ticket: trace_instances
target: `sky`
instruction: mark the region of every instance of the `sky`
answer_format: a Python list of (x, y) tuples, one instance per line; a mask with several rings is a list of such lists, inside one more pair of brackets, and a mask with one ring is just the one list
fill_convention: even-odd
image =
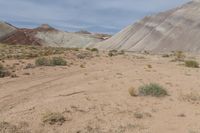
[(145, 16), (150, 15), (176, 7), (182, 5), (190, 0), (0, 0), (0, 20), (5, 21), (19, 27), (34, 28), (42, 24), (46, 23), (54, 27), (64, 31), (72, 31), (87, 30), (91, 32), (97, 32), (113, 34), (119, 31), (128, 25), (133, 23), (138, 20), (143, 18)]

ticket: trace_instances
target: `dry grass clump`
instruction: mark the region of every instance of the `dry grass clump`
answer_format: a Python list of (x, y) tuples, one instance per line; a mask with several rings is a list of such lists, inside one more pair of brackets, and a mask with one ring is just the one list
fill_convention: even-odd
[(37, 58), (35, 61), (35, 64), (38, 66), (63, 66), (67, 65), (67, 64), (66, 60), (61, 57), (45, 58), (47, 57), (39, 57), (41, 58)]
[(10, 123), (6, 122), (2, 121), (4, 122), (0, 122), (0, 133), (30, 133), (29, 129), (28, 131), (27, 129), (29, 125), (27, 124), (29, 123), (23, 122), (18, 123), (18, 125), (14, 125)]
[(5, 68), (4, 68), (2, 64), (0, 64), (0, 78), (6, 77), (10, 75), (10, 72)]
[(195, 68), (199, 68), (199, 63), (196, 61), (192, 60), (188, 60), (186, 61), (185, 62), (185, 66), (188, 67)]
[(166, 88), (164, 88), (158, 84), (154, 83), (149, 83), (151, 84), (144, 85), (140, 87), (139, 88), (139, 95), (142, 96), (147, 96), (162, 97), (168, 95), (167, 91), (164, 89)]
[(89, 58), (87, 59), (92, 58), (92, 54), (88, 52), (81, 52), (76, 55), (78, 59), (86, 59)]
[(134, 97), (138, 96), (136, 89), (134, 87), (130, 87), (128, 90), (129, 94)]
[(196, 92), (191, 92), (191, 93), (183, 95), (183, 93), (180, 98), (181, 98), (181, 100), (194, 103), (196, 102), (200, 102), (200, 93)]
[(60, 113), (48, 113), (44, 114), (44, 116), (42, 118), (42, 122), (48, 124), (52, 125), (56, 124), (61, 125), (66, 121), (65, 117)]
[(140, 119), (147, 117), (149, 118), (153, 116), (149, 113), (139, 112), (135, 112), (134, 115), (135, 118)]
[(174, 52), (173, 53), (173, 54), (175, 58), (173, 61), (184, 61), (186, 57), (186, 56), (183, 51), (176, 51)]

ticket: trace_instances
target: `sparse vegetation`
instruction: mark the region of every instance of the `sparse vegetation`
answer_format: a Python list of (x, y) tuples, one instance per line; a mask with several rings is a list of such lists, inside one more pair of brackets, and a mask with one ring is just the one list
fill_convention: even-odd
[(186, 57), (186, 56), (183, 51), (178, 51), (174, 52), (175, 59), (172, 61), (184, 61)]
[(183, 95), (180, 96), (182, 97), (180, 97), (183, 101), (192, 102), (200, 102), (200, 94), (197, 92), (191, 92), (191, 93)]
[(2, 64), (0, 64), (0, 78), (2, 78), (10, 75), (10, 72), (5, 68), (4, 68)]
[(88, 52), (81, 52), (83, 53), (78, 53), (77, 56), (77, 58), (81, 59), (92, 58), (92, 54)]
[(168, 58), (172, 55), (166, 54), (162, 55), (163, 58)]
[(139, 112), (135, 112), (134, 115), (135, 118), (140, 119), (145, 118), (149, 118), (153, 116), (149, 113)]
[(49, 63), (53, 66), (63, 66), (67, 65), (67, 64), (66, 60), (61, 57), (53, 57), (50, 62), (52, 63)]
[(44, 114), (44, 116), (42, 118), (42, 122), (48, 124), (52, 125), (56, 124), (61, 125), (66, 121), (64, 116), (60, 113), (48, 113)]
[(70, 51), (78, 51), (78, 49), (76, 48), (62, 48), (48, 47), (34, 46), (16, 45), (12, 45), (0, 44), (0, 59), (30, 59), (45, 56), (55, 55), (64, 54)]
[(111, 50), (108, 52), (108, 56), (112, 57), (113, 56), (122, 55), (126, 53), (122, 50), (120, 51), (115, 50)]
[(38, 66), (50, 66), (50, 59), (43, 57), (39, 57), (41, 58), (37, 58), (35, 61), (35, 64)]
[(186, 61), (185, 62), (185, 66), (188, 67), (195, 68), (199, 68), (199, 63), (196, 61), (192, 60), (188, 60)]
[(139, 95), (142, 96), (147, 96), (162, 97), (168, 95), (167, 91), (161, 86), (155, 83), (149, 83), (151, 84), (144, 85), (140, 87), (139, 88)]
[(4, 122), (0, 122), (0, 133), (30, 133), (29, 129), (28, 131), (27, 128), (29, 125), (29, 124), (25, 122), (21, 122), (17, 124), (19, 125), (15, 125), (8, 122), (2, 121)]
[(39, 57), (41, 58), (37, 58), (35, 61), (35, 64), (38, 66), (64, 66), (68, 63), (61, 57), (55, 57), (51, 58), (43, 57)]
[(86, 48), (86, 50), (94, 52), (98, 52), (100, 51), (96, 48)]

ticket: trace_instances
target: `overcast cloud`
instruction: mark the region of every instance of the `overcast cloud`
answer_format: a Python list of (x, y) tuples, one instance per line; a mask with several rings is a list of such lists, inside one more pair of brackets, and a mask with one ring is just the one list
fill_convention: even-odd
[(189, 0), (0, 0), (0, 6), (1, 4), (0, 13), (0, 19), (8, 22), (19, 27), (36, 27), (41, 24), (47, 23), (57, 28), (67, 31), (88, 30), (92, 32), (98, 32), (113, 33), (117, 32), (124, 27), (135, 22), (137, 20), (142, 18), (147, 15), (149, 15), (172, 8), (179, 6)]

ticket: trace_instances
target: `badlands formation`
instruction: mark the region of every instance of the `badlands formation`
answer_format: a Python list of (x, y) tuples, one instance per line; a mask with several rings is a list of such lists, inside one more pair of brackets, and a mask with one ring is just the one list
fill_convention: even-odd
[(164, 12), (162, 12), (152, 16), (148, 16), (141, 20), (127, 27), (120, 32), (115, 35), (111, 38), (103, 42), (97, 43), (95, 46), (96, 48), (104, 50), (113, 50), (111, 49), (130, 51), (145, 51), (160, 52), (183, 51), (198, 53), (200, 52), (200, 45), (199, 41), (200, 35), (200, 0), (196, 0), (188, 3), (180, 7)]
[[(193, 53), (200, 52), (200, 2), (194, 1), (175, 9), (152, 16), (146, 17), (142, 20), (134, 24), (129, 26), (108, 40), (100, 42), (110, 37), (107, 35), (89, 33), (84, 31), (76, 33), (63, 32), (46, 25), (33, 29), (18, 28), (3, 22), (0, 23), (0, 133), (200, 133), (200, 70), (199, 65), (200, 59), (199, 55), (182, 52), (185, 51)], [(131, 52), (125, 52), (128, 51), (176, 52), (164, 54), (152, 54), (148, 52), (143, 53)], [(106, 50), (101, 51), (97, 49)]]

